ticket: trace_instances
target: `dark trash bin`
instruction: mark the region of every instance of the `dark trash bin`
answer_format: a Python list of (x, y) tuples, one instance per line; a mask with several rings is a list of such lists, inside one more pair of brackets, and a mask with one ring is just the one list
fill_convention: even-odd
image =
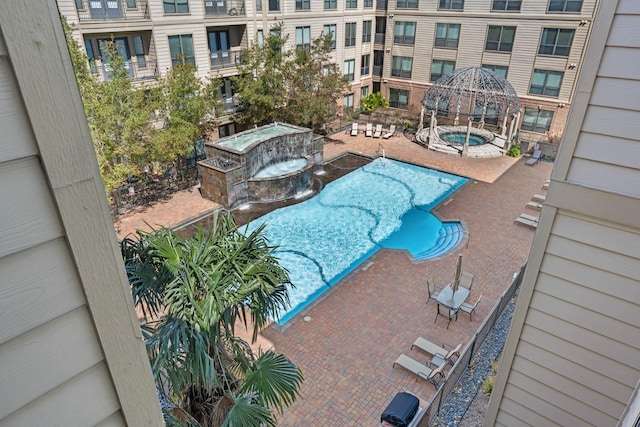
[(395, 427), (407, 427), (412, 421), (419, 409), (419, 399), (415, 396), (406, 392), (399, 392), (395, 396), (381, 415), (381, 422), (385, 422)]

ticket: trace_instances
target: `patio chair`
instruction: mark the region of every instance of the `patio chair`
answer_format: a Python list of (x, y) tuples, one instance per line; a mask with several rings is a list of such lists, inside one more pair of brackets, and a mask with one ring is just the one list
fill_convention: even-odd
[(536, 164), (541, 158), (542, 154), (541, 150), (534, 150), (533, 154), (532, 155), (525, 163), (527, 165), (532, 166)]
[(463, 271), (460, 278), (459, 286), (468, 289), (470, 293), (474, 277), (474, 273)]
[(425, 302), (428, 303), (430, 299), (436, 300), (440, 292), (440, 288), (437, 287), (433, 279), (429, 279), (427, 280), (428, 300)]
[(532, 201), (527, 203), (526, 208), (538, 209), (542, 209), (543, 204), (536, 202)]
[(531, 199), (533, 200), (531, 201), (536, 201), (543, 202), (546, 200), (546, 196), (541, 194), (534, 194)]
[(373, 135), (373, 127), (372, 123), (367, 123), (366, 125), (365, 136), (368, 137), (372, 137)]
[(374, 138), (378, 138), (381, 137), (382, 131), (382, 126), (381, 124), (377, 124), (374, 131), (373, 136)]
[(453, 349), (448, 350), (443, 346), (447, 345), (440, 346), (422, 337), (418, 337), (412, 345), (411, 350), (415, 347), (425, 352), (434, 356), (437, 355), (441, 355), (443, 359), (451, 365), (455, 364), (452, 359), (455, 355), (456, 359), (460, 356), (460, 351), (462, 347), (462, 342), (455, 347), (448, 345)]
[(457, 321), (457, 315), (458, 309), (451, 309), (438, 303), (437, 308), (437, 315), (435, 320), (434, 323), (436, 323), (439, 316), (442, 316), (448, 319), (447, 328), (446, 326), (447, 330), (449, 326), (451, 321), (455, 318)]
[(438, 375), (441, 379), (444, 375), (444, 369), (447, 364), (443, 364), (439, 367), (435, 369), (430, 368), (424, 364), (402, 353), (393, 364), (394, 369), (397, 364), (415, 375), (416, 375), (416, 382), (420, 378), (422, 378), (433, 384), (436, 389), (438, 388)]
[(521, 214), (515, 221), (514, 219), (514, 224), (518, 223), (529, 226), (535, 228), (537, 228), (539, 218), (529, 215), (525, 214)]
[(472, 315), (475, 311), (482, 298), (482, 293), (473, 304), (468, 303), (464, 303), (460, 306), (460, 310), (470, 315), (470, 320), (472, 320)]
[(355, 123), (352, 123), (351, 132), (351, 136), (357, 136), (358, 134), (359, 129), (359, 125), (357, 122), (353, 122)]
[(396, 130), (396, 125), (391, 125), (389, 129), (389, 131), (382, 135), (383, 140), (384, 139), (387, 139), (394, 135)]

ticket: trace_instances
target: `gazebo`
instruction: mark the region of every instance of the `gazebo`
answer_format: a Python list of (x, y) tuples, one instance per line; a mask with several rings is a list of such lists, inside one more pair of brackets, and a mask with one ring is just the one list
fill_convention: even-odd
[[(454, 127), (460, 126), (461, 116), (466, 122), (466, 129), (462, 128), (457, 132), (467, 133), (461, 155), (468, 153), (470, 135), (474, 133), (479, 135), (483, 133), (477, 130), (472, 131), (472, 125), (474, 121), (478, 124), (477, 129), (483, 129), (487, 123), (501, 129), (500, 134), (491, 132), (492, 138), (483, 137), (490, 143), (495, 140), (501, 145), (502, 154), (509, 149), (516, 131), (515, 127), (520, 115), (520, 104), (517, 94), (508, 81), (490, 70), (478, 67), (469, 67), (459, 69), (438, 79), (426, 92), (421, 102), (422, 106), (419, 131), (415, 137), (429, 141), (429, 148), (434, 148), (434, 144), (452, 145), (439, 138), (438, 119)], [(429, 129), (423, 127), (425, 113), (429, 113), (431, 117)], [(453, 132), (452, 128), (448, 127), (447, 132)], [(484, 130), (484, 135), (490, 133)]]

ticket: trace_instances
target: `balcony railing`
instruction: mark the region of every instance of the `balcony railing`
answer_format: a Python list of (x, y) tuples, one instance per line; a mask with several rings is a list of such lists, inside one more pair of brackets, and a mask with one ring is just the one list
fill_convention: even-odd
[(227, 113), (233, 113), (237, 111), (238, 105), (238, 104), (234, 96), (229, 97), (221, 99), (222, 106), (222, 110)]
[(211, 69), (217, 69), (233, 67), (240, 63), (242, 55), (244, 51), (243, 50), (227, 51), (222, 51), (210, 52), (210, 57)]
[(245, 16), (246, 15), (245, 8), (245, 4), (244, 0), (204, 0), (205, 10), (205, 16), (209, 17)]
[(140, 20), (149, 20), (149, 13), (147, 0), (75, 0), (79, 21), (83, 22), (96, 21), (117, 21)]
[(383, 66), (375, 65), (373, 67), (373, 73), (372, 71), (373, 76), (380, 77), (382, 77), (382, 70)]
[(375, 33), (375, 44), (377, 44), (384, 45), (385, 41), (385, 33)]
[[(134, 81), (152, 80), (157, 78), (158, 74), (156, 61), (145, 61), (144, 63), (130, 60), (125, 62), (124, 65), (130, 78)], [(91, 72), (97, 77), (98, 81), (110, 81), (113, 69), (107, 64), (98, 65), (91, 62), (90, 67)]]

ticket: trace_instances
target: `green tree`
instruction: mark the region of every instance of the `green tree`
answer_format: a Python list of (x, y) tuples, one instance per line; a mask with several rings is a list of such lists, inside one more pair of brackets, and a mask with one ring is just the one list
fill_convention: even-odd
[(370, 111), (370, 112), (374, 111), (379, 108), (389, 108), (389, 103), (379, 91), (375, 93), (371, 93), (361, 99), (360, 108), (365, 111)]
[(272, 30), (262, 46), (254, 44), (245, 54), (239, 68), (240, 74), (235, 80), (236, 89), (240, 96), (241, 110), (240, 122), (251, 124), (263, 124), (275, 121), (285, 121), (296, 125), (312, 127), (317, 130), (327, 121), (335, 117), (336, 101), (348, 88), (348, 81), (337, 66), (331, 62), (329, 56), (331, 49), (331, 35), (321, 36), (312, 41), (309, 51), (302, 49), (282, 51), (289, 37), (282, 34), (282, 25), (278, 24)]
[(135, 304), (151, 319), (143, 330), (153, 372), (161, 395), (170, 404), (165, 406), (165, 417), (169, 424), (211, 426), (276, 426), (275, 411), (280, 411), (297, 399), (303, 377), (299, 369), (283, 355), (270, 351), (254, 354), (248, 343), (235, 336), (234, 329), (237, 321), (254, 324), (253, 342), (257, 334), (279, 310), (288, 306), (288, 273), (278, 263), (260, 228), (247, 235), (238, 230), (233, 217), (214, 215), (210, 231), (199, 229), (194, 237), (180, 237), (166, 228), (150, 233), (138, 232), (137, 239), (124, 239), (121, 248)]

